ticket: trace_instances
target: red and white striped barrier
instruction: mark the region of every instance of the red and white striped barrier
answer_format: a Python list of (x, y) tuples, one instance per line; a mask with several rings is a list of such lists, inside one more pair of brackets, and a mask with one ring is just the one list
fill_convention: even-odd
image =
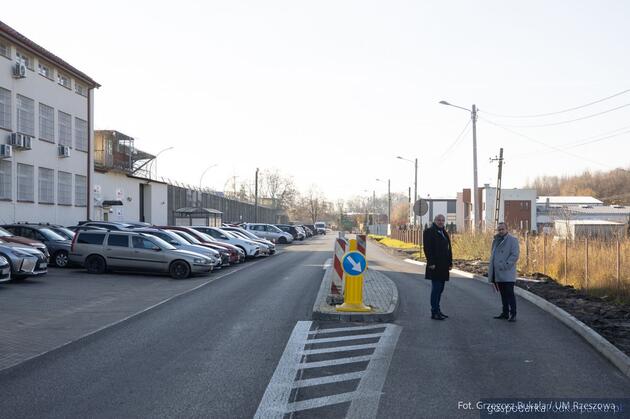
[(367, 235), (358, 234), (356, 235), (357, 243), (357, 250), (361, 253), (367, 258), (366, 252), (367, 240)]
[(343, 299), (343, 281), (344, 273), (342, 265), (342, 260), (349, 247), (348, 241), (344, 238), (337, 238), (335, 241), (334, 257), (333, 264), (333, 273), (332, 271), (333, 278), (331, 284), (330, 296), (334, 299)]

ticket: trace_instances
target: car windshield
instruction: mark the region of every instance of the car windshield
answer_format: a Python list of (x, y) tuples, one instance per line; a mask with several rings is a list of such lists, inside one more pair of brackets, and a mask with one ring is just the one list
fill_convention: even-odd
[(259, 239), (260, 237), (246, 230), (234, 230), (237, 232), (251, 239)]
[(215, 242), (218, 241), (209, 235), (205, 233), (199, 232), (197, 232), (199, 236), (203, 238), (206, 242)]
[(190, 243), (195, 244), (201, 244), (201, 242), (196, 238), (185, 231), (175, 230), (173, 232), (183, 238)]
[(8, 231), (3, 228), (0, 227), (0, 237), (10, 237), (15, 236), (12, 234)]
[(275, 226), (271, 225), (268, 225), (269, 230), (276, 233), (282, 233), (283, 231), (279, 228)]
[(48, 240), (53, 241), (60, 241), (67, 240), (67, 238), (62, 236), (59, 234), (48, 228), (41, 228), (37, 230)]
[(165, 250), (175, 250), (176, 248), (162, 239), (152, 234), (150, 240), (156, 244), (156, 245)]
[(168, 243), (175, 245), (188, 244), (184, 239), (176, 234), (166, 231), (157, 231), (153, 232), (147, 232), (147, 234), (150, 234), (163, 240), (167, 242)]
[(220, 232), (230, 238), (237, 238), (238, 236), (234, 234), (234, 232), (233, 231), (229, 231), (220, 229), (216, 229)]
[(72, 239), (74, 237), (75, 233), (71, 230), (65, 227), (57, 227), (53, 228), (53, 232), (54, 231), (60, 235), (61, 235), (68, 239)]
[(236, 231), (230, 231), (229, 233), (233, 236), (244, 239), (250, 240), (251, 238), (240, 232)]

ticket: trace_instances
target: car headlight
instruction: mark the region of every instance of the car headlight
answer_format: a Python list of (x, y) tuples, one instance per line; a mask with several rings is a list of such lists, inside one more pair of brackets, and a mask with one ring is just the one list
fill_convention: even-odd
[(193, 262), (197, 264), (202, 264), (207, 263), (207, 260), (203, 258), (194, 258)]
[(5, 257), (1, 256), (0, 257), (0, 265), (5, 265), (9, 263), (7, 259)]

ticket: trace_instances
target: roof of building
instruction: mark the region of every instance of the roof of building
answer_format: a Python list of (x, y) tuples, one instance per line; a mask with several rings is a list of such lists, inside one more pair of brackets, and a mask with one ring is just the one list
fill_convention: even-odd
[(570, 212), (583, 214), (604, 215), (630, 215), (630, 206), (602, 206), (567, 206), (566, 209)]
[(48, 60), (74, 75), (91, 86), (97, 88), (101, 85), (86, 74), (74, 67), (59, 57), (34, 42), (0, 20), (0, 34), (2, 34), (20, 46), (38, 55), (42, 56)]
[(537, 199), (537, 204), (546, 204), (548, 199), (550, 204), (562, 205), (581, 204), (588, 204), (603, 205), (603, 202), (593, 197), (589, 196), (538, 196)]
[(618, 225), (622, 226), (626, 224), (618, 222), (604, 220), (592, 219), (590, 220), (556, 220), (555, 223), (567, 223), (567, 222), (571, 225)]

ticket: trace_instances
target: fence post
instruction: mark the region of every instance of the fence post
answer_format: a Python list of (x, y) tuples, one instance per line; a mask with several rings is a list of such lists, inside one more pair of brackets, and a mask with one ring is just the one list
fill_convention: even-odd
[(527, 230), (525, 233), (525, 239), (526, 259), (526, 264), (525, 269), (526, 273), (529, 272), (529, 259), (530, 261), (529, 252), (529, 233)]
[(564, 240), (564, 285), (566, 285), (569, 280), (569, 239), (567, 236)]
[(589, 283), (589, 269), (588, 271), (589, 265), (589, 242), (588, 237), (586, 237), (585, 244), (585, 288), (588, 293)]
[(542, 273), (546, 275), (546, 250), (547, 236), (544, 232), (543, 235), (543, 271)]
[(617, 239), (617, 289), (621, 291), (621, 245), (619, 241), (619, 239)]

